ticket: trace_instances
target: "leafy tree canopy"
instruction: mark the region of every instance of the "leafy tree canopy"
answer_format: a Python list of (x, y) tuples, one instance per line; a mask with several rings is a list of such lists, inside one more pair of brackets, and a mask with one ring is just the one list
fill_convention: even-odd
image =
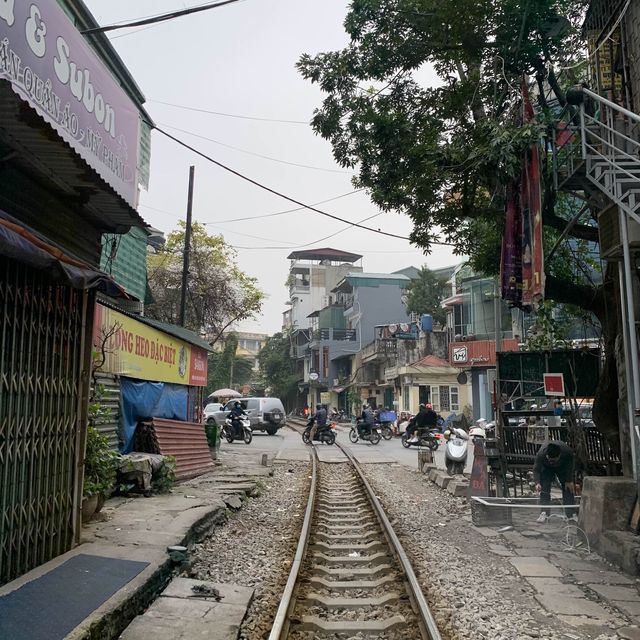
[(447, 287), (446, 280), (437, 276), (433, 271), (424, 266), (420, 271), (417, 279), (412, 280), (410, 284), (407, 288), (408, 297), (407, 306), (408, 311), (419, 315), (426, 314), (432, 315), (434, 322), (444, 325), (446, 322), (446, 313), (441, 305), (442, 301), (447, 295)]
[(290, 356), (291, 345), (289, 335), (279, 332), (268, 338), (258, 356), (265, 387), (271, 389), (270, 395), (281, 398), (288, 408), (293, 408), (291, 402), (295, 399), (299, 377), (296, 372), (294, 362)]
[[(203, 225), (196, 222), (192, 227), (190, 262), (186, 314), (186, 326), (197, 333), (206, 335), (211, 342), (215, 342), (227, 327), (236, 322), (253, 317), (260, 311), (265, 294), (257, 287), (257, 279), (246, 275), (236, 264), (236, 252), (226, 244), (223, 235), (209, 235)], [(147, 306), (146, 312), (150, 317), (173, 324), (178, 324), (180, 300), (183, 257), (185, 242), (185, 223), (180, 221), (178, 229), (170, 233), (162, 250), (155, 254), (150, 254), (147, 259), (148, 281), (154, 302)]]
[[(409, 214), (414, 224), (411, 240), (428, 252), (434, 240), (452, 242), (457, 253), (469, 255), (475, 268), (490, 275), (498, 271), (506, 185), (520, 174), (525, 148), (537, 141), (548, 144), (559, 104), (566, 105), (564, 89), (576, 81), (573, 71), (560, 71), (584, 56), (580, 31), (587, 0), (353, 0), (344, 25), (351, 42), (341, 51), (302, 56), (297, 66), (304, 77), (319, 85), (326, 97), (311, 121), (316, 132), (332, 143), (335, 158), (342, 166), (356, 169), (355, 186), (367, 188), (373, 201), (384, 210)], [(576, 262), (568, 278), (564, 253), (558, 250), (548, 267), (547, 286), (550, 297), (598, 310), (597, 291), (584, 275), (585, 269)], [(547, 230), (545, 239), (550, 248), (576, 212), (576, 201), (554, 192), (550, 161), (544, 163), (544, 220)], [(525, 74), (537, 81), (538, 118), (531, 124), (522, 124), (520, 86)], [(588, 211), (572, 228), (569, 239), (597, 242), (597, 229)]]

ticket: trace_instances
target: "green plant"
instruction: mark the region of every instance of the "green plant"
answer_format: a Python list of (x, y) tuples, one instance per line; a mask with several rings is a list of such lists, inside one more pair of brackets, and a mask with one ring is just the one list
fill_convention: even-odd
[(172, 456), (164, 456), (164, 463), (156, 476), (152, 479), (152, 488), (155, 493), (168, 493), (175, 483), (176, 479), (175, 471), (176, 469), (176, 459)]
[(115, 484), (118, 461), (118, 454), (110, 448), (108, 440), (93, 426), (88, 426), (84, 466), (83, 496), (88, 497), (95, 495), (109, 496)]

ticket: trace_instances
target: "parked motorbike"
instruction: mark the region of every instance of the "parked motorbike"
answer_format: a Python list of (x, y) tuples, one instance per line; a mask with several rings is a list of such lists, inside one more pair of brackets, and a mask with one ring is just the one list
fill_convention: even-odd
[(249, 418), (248, 416), (242, 416), (234, 420), (230, 417), (227, 417), (223, 424), (221, 434), (227, 441), (228, 443), (232, 443), (237, 439), (242, 439), (248, 446), (252, 441), (252, 431)]
[(438, 429), (430, 429), (422, 428), (415, 431), (418, 438), (418, 442), (411, 442), (413, 434), (410, 434), (405, 430), (401, 437), (402, 446), (406, 448), (413, 446), (428, 448), (433, 451), (437, 450), (440, 444), (440, 438), (442, 437)]
[(445, 451), (445, 464), (447, 472), (451, 475), (463, 474), (465, 468), (468, 452), (468, 446), (469, 434), (461, 428), (454, 427), (445, 431), (444, 436), (446, 440)]
[(391, 440), (394, 434), (393, 429), (393, 423), (384, 421), (376, 421), (376, 425), (378, 428), (382, 437), (386, 440)]
[(478, 419), (470, 429), (468, 434), (474, 443), (480, 440), (485, 440), (487, 435), (486, 429), (488, 422), (484, 419)]
[(341, 423), (349, 422), (349, 418), (343, 409), (338, 410), (333, 410), (329, 418), (333, 421)]
[(351, 427), (349, 434), (349, 438), (352, 443), (356, 443), (361, 439), (370, 443), (376, 445), (380, 442), (382, 436), (381, 436), (379, 428), (376, 424), (372, 425), (370, 433), (366, 432), (366, 428), (361, 421)]
[[(336, 424), (332, 422), (323, 427), (317, 429), (314, 438), (314, 442), (322, 442), (329, 445), (334, 445), (336, 438)], [(308, 422), (306, 427), (302, 434), (302, 439), (305, 444), (310, 444), (310, 434), (314, 423), (313, 419)]]

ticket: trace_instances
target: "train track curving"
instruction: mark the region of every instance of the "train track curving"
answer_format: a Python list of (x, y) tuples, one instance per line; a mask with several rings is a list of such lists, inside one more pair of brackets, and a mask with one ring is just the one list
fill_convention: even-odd
[[(312, 465), (311, 484), (305, 516), (296, 553), (269, 640), (299, 640), (317, 638), (347, 638), (391, 640), (442, 640), (410, 563), (380, 503), (357, 463), (348, 450), (337, 444), (344, 457), (344, 462), (320, 462), (315, 447), (311, 448)], [(295, 430), (304, 429), (304, 422), (289, 422)]]

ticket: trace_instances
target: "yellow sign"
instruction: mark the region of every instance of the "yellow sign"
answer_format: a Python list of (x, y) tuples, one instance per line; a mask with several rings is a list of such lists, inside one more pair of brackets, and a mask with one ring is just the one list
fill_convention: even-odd
[(207, 352), (199, 347), (190, 344), (103, 305), (97, 303), (94, 324), (93, 346), (97, 353), (97, 358), (101, 360), (103, 350), (105, 361), (100, 370), (110, 373), (145, 380), (174, 383), (193, 386), (207, 386)]
[(320, 397), (321, 404), (325, 405), (329, 405), (331, 401), (331, 393), (329, 392), (321, 392)]

